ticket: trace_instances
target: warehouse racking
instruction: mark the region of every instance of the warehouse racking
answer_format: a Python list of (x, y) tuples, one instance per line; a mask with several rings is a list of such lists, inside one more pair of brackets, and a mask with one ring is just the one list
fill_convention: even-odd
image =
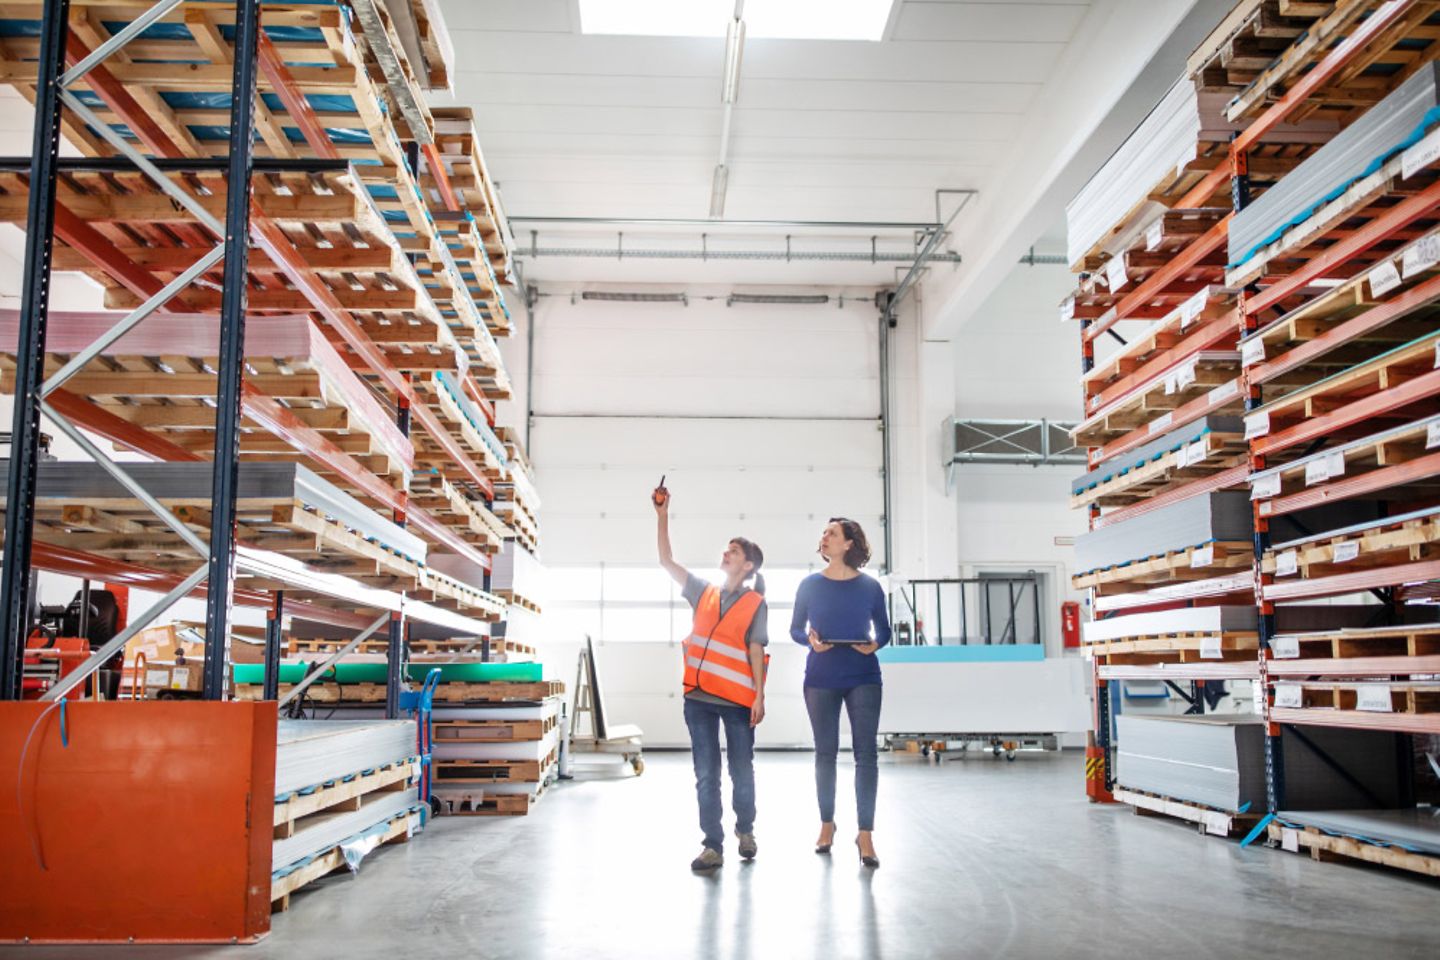
[[(1252, 680), (1266, 720), (1268, 829), (1275, 842), (1437, 874), (1437, 858), (1365, 835), (1363, 818), (1347, 833), (1287, 809), (1280, 736), (1315, 725), (1427, 734), (1440, 733), (1434, 682), (1440, 625), (1413, 622), (1440, 570), (1433, 558), (1437, 429), (1435, 321), (1440, 200), (1429, 127), (1258, 250), (1237, 258), (1225, 249), (1230, 225), (1263, 186), (1250, 176), (1251, 153), (1275, 125), (1324, 117), (1348, 126), (1437, 57), (1437, 4), (1400, 0), (1305, 4), (1242, 2), (1189, 61), (1196, 86), (1232, 93), (1225, 119), (1240, 126), (1226, 156), (1149, 224), (1111, 234), (1135, 239), (1075, 265), (1089, 271), (1061, 312), (1080, 321), (1087, 420), (1076, 429), (1099, 480), (1076, 490), (1071, 504), (1088, 510), (1092, 529), (1151, 516), (1167, 506), (1217, 491), (1249, 490), (1253, 532), (1247, 558), (1202, 544), (1178, 555), (1077, 575), (1076, 587), (1091, 587), (1094, 616), (1225, 603), (1254, 605), (1257, 631), (1248, 636), (1151, 637), (1093, 645), (1097, 706), (1089, 794), (1108, 800), (1115, 785), (1111, 739), (1116, 680), (1136, 678), (1176, 681)], [(1335, 606), (1331, 623), (1307, 622), (1304, 601), (1330, 601), (1368, 591), (1376, 597), (1363, 624), (1345, 627)], [(1095, 348), (1124, 319), (1151, 325), (1103, 359)], [(1296, 512), (1323, 506), (1335, 512), (1316, 529), (1293, 523)], [(1228, 554), (1243, 568), (1215, 576), (1211, 567)], [(1230, 430), (1208, 430), (1205, 418), (1230, 416)]]

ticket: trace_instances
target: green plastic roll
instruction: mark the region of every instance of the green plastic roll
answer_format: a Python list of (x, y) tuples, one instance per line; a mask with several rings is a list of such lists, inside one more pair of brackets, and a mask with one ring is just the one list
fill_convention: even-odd
[[(537, 663), (472, 663), (438, 664), (410, 663), (407, 669), (409, 679), (421, 683), (433, 668), (441, 671), (440, 682), (537, 682), (543, 679), (543, 666)], [(384, 663), (340, 663), (328, 669), (321, 678), (322, 682), (357, 683), (386, 683), (388, 666)], [(238, 684), (262, 684), (264, 679), (264, 664), (234, 664), (234, 681)], [(314, 662), (282, 661), (280, 668), (280, 683), (299, 683)]]

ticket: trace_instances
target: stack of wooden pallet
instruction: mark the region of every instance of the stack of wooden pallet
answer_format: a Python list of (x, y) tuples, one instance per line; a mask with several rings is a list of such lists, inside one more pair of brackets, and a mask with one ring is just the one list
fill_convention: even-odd
[[(1414, 0), (1348, 0), (1323, 4), (1244, 0), (1191, 58), (1191, 79), (1201, 93), (1218, 89), (1231, 97), (1221, 119), (1238, 133), (1226, 157), (1143, 229), (1114, 224), (1117, 243), (1079, 265), (1090, 270), (1061, 311), (1080, 320), (1086, 418), (1076, 438), (1091, 449), (1091, 470), (1072, 487), (1072, 504), (1088, 510), (1094, 532), (1171, 521), (1180, 505), (1221, 494), (1250, 502), (1252, 543), (1197, 542), (1182, 550), (1082, 572), (1074, 582), (1089, 589), (1096, 622), (1087, 628), (1101, 697), (1097, 741), (1113, 755), (1109, 718), (1116, 681), (1141, 677), (1197, 683), (1251, 679), (1266, 726), (1267, 800), (1275, 842), (1436, 873), (1438, 863), (1407, 820), (1389, 813), (1331, 815), (1288, 802), (1282, 729), (1320, 726), (1435, 734), (1439, 628), (1432, 611), (1440, 567), (1432, 557), (1439, 514), (1440, 374), (1435, 372), (1440, 274), (1440, 133), (1433, 108), (1435, 59), (1440, 55), (1440, 5)], [(1309, 144), (1282, 170), (1256, 170), (1269, 134), (1283, 125), (1334, 123), (1336, 136)], [(1163, 542), (1163, 531), (1141, 529), (1120, 538), (1129, 543)], [(1124, 334), (1125, 344), (1106, 346), (1111, 332)], [(1099, 537), (1104, 557), (1117, 537)]]

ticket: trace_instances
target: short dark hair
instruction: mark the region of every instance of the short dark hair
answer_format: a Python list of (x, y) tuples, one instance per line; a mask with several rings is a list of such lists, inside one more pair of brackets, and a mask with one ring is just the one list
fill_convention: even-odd
[(851, 545), (843, 558), (843, 562), (847, 566), (857, 570), (865, 566), (871, 558), (871, 550), (866, 536), (862, 528), (856, 521), (841, 517), (832, 517), (829, 522), (840, 524), (845, 539), (851, 541)]

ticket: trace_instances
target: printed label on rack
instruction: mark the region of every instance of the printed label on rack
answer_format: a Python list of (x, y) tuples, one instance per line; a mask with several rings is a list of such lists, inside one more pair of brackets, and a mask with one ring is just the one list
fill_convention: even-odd
[(1212, 565), (1214, 561), (1214, 544), (1208, 544), (1203, 547), (1197, 548), (1192, 551), (1190, 559), (1190, 565), (1191, 569), (1208, 567)]
[(1256, 363), (1262, 362), (1266, 356), (1266, 347), (1263, 340), (1257, 337), (1245, 341), (1241, 345), (1241, 361), (1242, 367), (1248, 367)]
[(1356, 709), (1361, 711), (1393, 713), (1393, 704), (1390, 687), (1386, 684), (1369, 683), (1358, 685), (1356, 689)]
[(1164, 379), (1164, 391), (1165, 395), (1172, 395), (1178, 390), (1177, 375), (1175, 372), (1167, 373)]
[(1288, 550), (1276, 555), (1276, 565), (1275, 576), (1280, 577), (1293, 575), (1298, 572), (1298, 552), (1294, 550)]
[(1198, 360), (1191, 360), (1177, 371), (1175, 375), (1176, 379), (1177, 389), (1182, 390), (1191, 385), (1196, 381)]
[(1128, 275), (1126, 269), (1124, 253), (1109, 260), (1105, 266), (1106, 278), (1109, 290), (1113, 293), (1123, 288), (1128, 282)]
[(1339, 564), (1351, 561), (1358, 557), (1360, 550), (1360, 545), (1358, 541), (1347, 541), (1336, 544), (1332, 547), (1332, 562)]
[(1281, 847), (1285, 852), (1298, 853), (1300, 849), (1299, 842), (1299, 831), (1295, 829), (1286, 827), (1282, 827), (1281, 832)]
[(1174, 418), (1173, 411), (1166, 413), (1150, 422), (1147, 431), (1151, 434), (1162, 432), (1170, 428)]
[(1327, 473), (1330, 479), (1344, 476), (1346, 471), (1345, 459), (1343, 450), (1336, 450), (1330, 452), (1325, 458)]
[(1411, 280), (1418, 274), (1440, 263), (1440, 235), (1430, 235), (1419, 240), (1406, 250), (1402, 257), (1402, 273), (1405, 280)]
[(1440, 368), (1440, 341), (1437, 341), (1435, 348), (1435, 358), (1433, 364), (1434, 368)]
[(1408, 179), (1417, 172), (1428, 166), (1440, 157), (1440, 130), (1436, 130), (1408, 149), (1401, 155), (1401, 179)]
[(1282, 487), (1282, 479), (1279, 473), (1272, 473), (1252, 478), (1250, 500), (1267, 499), (1279, 495)]
[(184, 690), (188, 685), (190, 672), (188, 667), (174, 667), (171, 672), (171, 689)]
[(1200, 647), (1200, 656), (1204, 659), (1223, 659), (1223, 653), (1221, 647), (1221, 637), (1202, 637)]
[(1305, 467), (1305, 483), (1307, 487), (1324, 482), (1329, 479), (1330, 475), (1328, 467), (1328, 457), (1321, 457), (1307, 463)]
[(1426, 449), (1431, 449), (1440, 446), (1440, 419), (1430, 423), (1427, 427)]
[(1245, 439), (1249, 440), (1266, 436), (1270, 433), (1270, 419), (1268, 411), (1260, 411), (1244, 417), (1245, 431)]
[(1299, 640), (1294, 637), (1275, 637), (1270, 640), (1270, 649), (1276, 659), (1298, 659), (1300, 655)]
[(1146, 229), (1145, 236), (1146, 251), (1152, 251), (1159, 247), (1164, 237), (1164, 221), (1162, 216), (1153, 223)]
[(1075, 310), (1075, 298), (1072, 296), (1066, 298), (1060, 306), (1059, 310), (1061, 323), (1067, 322), (1074, 318)]
[(1218, 386), (1214, 388), (1207, 394), (1207, 398), (1210, 403), (1218, 403), (1230, 397), (1239, 393), (1240, 385), (1238, 379)]
[(1184, 330), (1196, 320), (1207, 306), (1209, 297), (1209, 288), (1204, 288), (1183, 303), (1180, 308), (1180, 330)]
[(1275, 688), (1274, 706), (1281, 708), (1301, 708), (1303, 704), (1303, 687), (1297, 683), (1276, 683)]
[(1399, 272), (1392, 261), (1387, 259), (1378, 264), (1368, 275), (1368, 280), (1373, 297), (1380, 297), (1401, 284), (1402, 280)]
[(1208, 457), (1208, 448), (1205, 438), (1194, 442), (1185, 447), (1184, 465), (1194, 465), (1202, 462)]

